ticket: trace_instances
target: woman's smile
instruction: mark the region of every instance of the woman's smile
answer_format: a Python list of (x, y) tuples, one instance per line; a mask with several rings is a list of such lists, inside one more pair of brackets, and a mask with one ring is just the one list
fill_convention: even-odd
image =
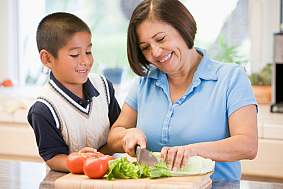
[(162, 58), (159, 62), (162, 63), (164, 63), (170, 60), (172, 56), (173, 53), (170, 53), (168, 54)]

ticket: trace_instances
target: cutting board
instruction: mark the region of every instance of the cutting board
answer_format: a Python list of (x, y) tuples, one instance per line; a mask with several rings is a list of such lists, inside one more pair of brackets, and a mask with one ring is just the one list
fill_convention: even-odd
[(210, 178), (210, 174), (190, 176), (178, 177), (172, 177), (153, 179), (116, 179), (111, 181), (104, 179), (90, 179), (84, 175), (78, 175), (70, 173), (60, 178), (55, 181), (55, 189), (206, 189), (211, 188), (211, 184), (212, 182)]

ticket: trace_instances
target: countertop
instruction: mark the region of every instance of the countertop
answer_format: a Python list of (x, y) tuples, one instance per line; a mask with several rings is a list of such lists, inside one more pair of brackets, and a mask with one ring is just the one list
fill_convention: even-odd
[[(65, 175), (65, 173), (63, 173), (47, 170), (45, 163), (26, 162), (22, 161), (6, 160), (0, 160), (0, 188), (11, 189), (54, 189), (54, 184), (55, 180)], [(264, 189), (283, 189), (283, 183), (267, 182), (250, 181), (242, 180), (238, 182), (214, 182), (212, 188), (215, 189)]]

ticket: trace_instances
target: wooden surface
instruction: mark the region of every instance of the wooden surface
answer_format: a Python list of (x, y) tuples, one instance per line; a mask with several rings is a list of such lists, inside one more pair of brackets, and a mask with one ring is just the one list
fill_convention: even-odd
[[(55, 189), (55, 181), (62, 177), (66, 175), (66, 173), (62, 173), (54, 171), (50, 171), (46, 172), (46, 166), (42, 163), (38, 163), (19, 161), (4, 160), (0, 160), (0, 189)], [(258, 182), (252, 181), (243, 180), (239, 181), (226, 181), (212, 182), (212, 189), (276, 189), (283, 188), (283, 183), (278, 183), (278, 181), (269, 182), (265, 181)]]
[(55, 181), (55, 189), (88, 189), (92, 188), (99, 189), (134, 189), (132, 188), (139, 189), (197, 189), (204, 189), (211, 188), (212, 182), (210, 178), (210, 174), (194, 176), (178, 177), (173, 177), (153, 179), (118, 179), (110, 181), (105, 179), (90, 179), (84, 175), (76, 175), (70, 173), (60, 178)]

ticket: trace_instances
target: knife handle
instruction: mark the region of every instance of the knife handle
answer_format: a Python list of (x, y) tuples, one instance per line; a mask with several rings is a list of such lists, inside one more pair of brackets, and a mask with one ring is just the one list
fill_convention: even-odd
[(136, 145), (135, 150), (137, 160), (139, 163), (140, 159), (141, 149), (140, 145)]

